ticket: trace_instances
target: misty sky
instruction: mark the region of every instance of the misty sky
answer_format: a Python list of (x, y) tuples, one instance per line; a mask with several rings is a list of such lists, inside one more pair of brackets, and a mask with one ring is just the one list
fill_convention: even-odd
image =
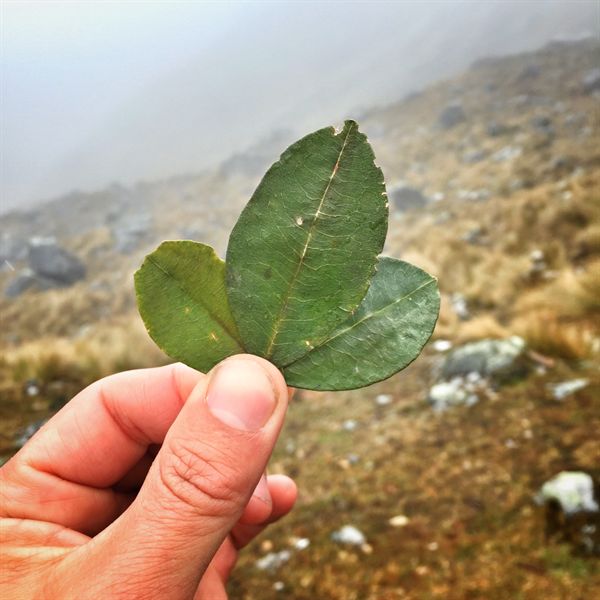
[(410, 90), (459, 71), (479, 56), (533, 49), (552, 37), (589, 31), (598, 34), (599, 4), (593, 1), (440, 2), (139, 2), (16, 2), (2, 1), (1, 62), (1, 159), (2, 210), (26, 205), (75, 189), (95, 189), (114, 181), (130, 182), (198, 171), (282, 127), (299, 132), (338, 122), (358, 108), (391, 102)]

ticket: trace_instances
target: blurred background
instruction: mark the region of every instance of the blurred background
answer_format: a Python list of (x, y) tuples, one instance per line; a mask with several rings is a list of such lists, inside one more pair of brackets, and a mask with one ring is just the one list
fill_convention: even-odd
[(111, 372), (169, 362), (147, 337), (136, 310), (132, 275), (146, 254), (164, 239), (193, 239), (213, 245), (223, 257), (230, 229), (266, 169), (292, 141), (311, 131), (353, 117), (368, 135), (386, 179), (391, 212), (386, 254), (407, 259), (439, 277), (443, 307), (433, 340), (415, 363), (395, 377), (361, 391), (333, 393), (300, 392), (293, 404), (271, 467), (297, 477), (302, 493), (296, 512), (248, 549), (230, 587), (233, 598), (363, 599), (428, 598), (590, 598), (600, 591), (600, 439), (600, 5), (595, 1), (447, 1), (411, 2), (6, 2), (1, 3), (0, 274), (0, 456), (6, 461), (48, 417), (85, 385)]

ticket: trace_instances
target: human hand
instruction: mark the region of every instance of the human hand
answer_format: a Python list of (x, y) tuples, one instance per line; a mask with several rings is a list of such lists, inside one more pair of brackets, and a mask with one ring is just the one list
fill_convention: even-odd
[(265, 468), (280, 430), (287, 406), (288, 391), (281, 373), (268, 361), (249, 355), (238, 355), (221, 362), (207, 376), (181, 364), (123, 373), (108, 377), (84, 389), (40, 430), (0, 471), (1, 560), (0, 589), (2, 598), (70, 599), (226, 599), (225, 583), (241, 549), (268, 524), (291, 510), (297, 494), (294, 482), (285, 476), (263, 476)]

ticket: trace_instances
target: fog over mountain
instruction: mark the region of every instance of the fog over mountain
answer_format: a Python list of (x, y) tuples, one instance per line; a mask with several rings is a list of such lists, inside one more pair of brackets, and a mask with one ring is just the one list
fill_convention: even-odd
[(600, 7), (595, 1), (446, 2), (224, 3), (147, 2), (139, 3), (87, 3), (23, 2), (2, 4), (1, 211), (24, 207), (74, 189), (94, 189), (110, 183), (162, 178), (211, 166), (282, 127), (300, 134), (360, 114), (361, 110), (390, 102), (433, 81), (454, 75), (479, 57), (535, 49), (552, 38), (600, 34)]

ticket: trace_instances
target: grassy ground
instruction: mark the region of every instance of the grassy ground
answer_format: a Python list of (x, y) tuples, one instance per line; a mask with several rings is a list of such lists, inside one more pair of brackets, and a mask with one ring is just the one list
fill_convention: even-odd
[[(579, 555), (559, 539), (546, 540), (544, 514), (532, 498), (549, 474), (568, 469), (583, 469), (600, 480), (600, 444), (594, 432), (599, 430), (600, 374), (596, 368), (584, 373), (594, 384), (563, 402), (553, 400), (546, 386), (550, 381), (584, 374), (562, 365), (554, 371), (515, 383), (474, 406), (434, 416), (423, 404), (423, 383), (429, 379), (431, 358), (423, 359), (404, 373), (365, 391), (333, 394), (305, 393), (291, 406), (287, 424), (273, 462), (272, 470), (293, 473), (302, 489), (299, 505), (290, 518), (270, 532), (267, 540), (258, 540), (234, 577), (233, 597), (262, 599), (283, 597), (355, 599), (420, 598), (585, 598), (600, 590), (599, 560)], [(253, 563), (259, 555), (288, 548), (294, 537), (308, 537), (312, 544), (305, 550), (293, 552), (291, 560), (271, 574), (257, 570)], [(365, 534), (368, 544), (364, 549), (343, 547), (328, 539), (333, 531), (350, 522)], [(393, 403), (379, 408), (373, 401), (378, 393), (392, 393)], [(355, 418), (359, 426), (352, 433), (341, 428), (344, 418)], [(388, 521), (399, 514), (408, 517), (405, 527), (393, 527)], [(282, 593), (272, 588), (275, 581), (285, 584)], [(356, 464), (347, 458), (356, 454)]]

